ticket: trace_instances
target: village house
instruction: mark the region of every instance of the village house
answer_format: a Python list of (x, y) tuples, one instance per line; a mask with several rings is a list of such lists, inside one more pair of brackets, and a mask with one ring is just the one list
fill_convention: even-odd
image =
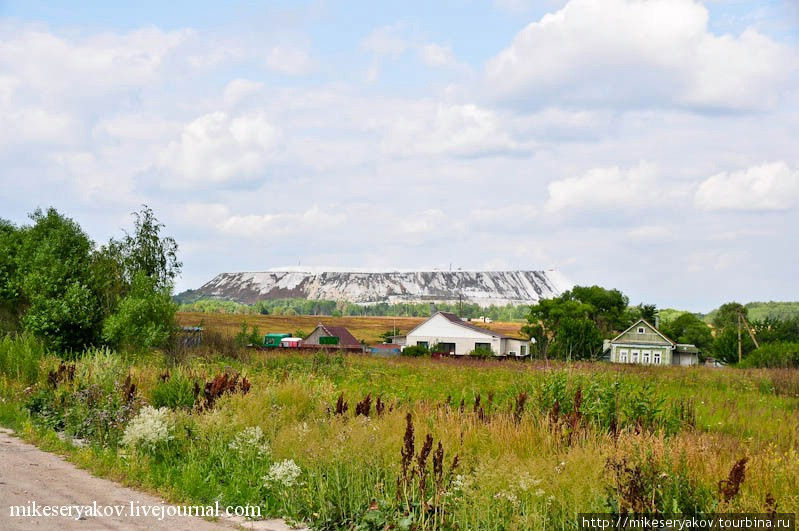
[(436, 346), (437, 352), (445, 352), (456, 355), (466, 355), (477, 349), (491, 350), (495, 356), (504, 356), (523, 357), (530, 354), (530, 341), (516, 337), (512, 337), (467, 323), (454, 314), (439, 311), (409, 332), (405, 337), (405, 346), (419, 345), (430, 348)]
[(644, 319), (640, 319), (626, 330), (611, 340), (605, 340), (604, 351), (609, 354), (609, 361), (616, 363), (622, 363), (652, 365), (676, 365), (689, 366), (698, 364), (698, 349), (692, 344), (679, 344), (673, 341)]

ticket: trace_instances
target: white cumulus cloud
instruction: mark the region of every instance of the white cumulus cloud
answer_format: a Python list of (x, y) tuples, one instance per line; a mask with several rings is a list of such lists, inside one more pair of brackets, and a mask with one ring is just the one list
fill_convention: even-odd
[(657, 171), (654, 165), (643, 162), (636, 166), (624, 169), (617, 166), (591, 169), (582, 175), (551, 182), (548, 186), (549, 197), (546, 204), (547, 211), (555, 211), (571, 210), (576, 211), (606, 208), (629, 209), (663, 198), (663, 191), (658, 179)]
[(160, 168), (174, 174), (178, 180), (185, 183), (200, 182), (222, 182), (255, 176), (262, 170), (270, 159), (279, 135), (277, 128), (261, 113), (246, 114), (233, 117), (224, 112), (214, 112), (202, 116), (189, 123), (184, 127), (179, 140), (171, 142), (161, 154), (159, 161)]
[(782, 210), (794, 207), (799, 203), (799, 169), (791, 168), (783, 160), (749, 167), (742, 170), (730, 172), (721, 172), (711, 176), (700, 184), (694, 197), (695, 205), (704, 210)]
[(787, 80), (796, 70), (796, 52), (749, 28), (737, 36), (712, 34), (708, 28), (708, 10), (695, 0), (571, 0), (565, 7), (530, 24), (518, 33), (510, 45), (487, 64), (486, 73), (491, 92), (500, 99), (533, 106), (545, 101), (630, 106), (661, 105), (666, 104), (684, 107), (746, 109), (770, 107), (778, 100)]

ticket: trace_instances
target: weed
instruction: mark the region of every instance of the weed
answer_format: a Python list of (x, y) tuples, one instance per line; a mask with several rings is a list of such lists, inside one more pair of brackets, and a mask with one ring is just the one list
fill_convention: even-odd
[(726, 503), (730, 502), (739, 492), (741, 485), (745, 479), (746, 465), (748, 461), (748, 457), (743, 457), (734, 464), (727, 478), (719, 481), (718, 486), (719, 494), (722, 500)]

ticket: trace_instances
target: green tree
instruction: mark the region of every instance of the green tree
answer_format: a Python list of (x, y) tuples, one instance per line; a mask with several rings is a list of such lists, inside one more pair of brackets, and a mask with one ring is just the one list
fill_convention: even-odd
[(143, 205), (142, 211), (133, 213), (135, 218), (133, 234), (127, 232), (119, 243), (113, 240), (109, 243), (108, 248), (117, 248), (110, 254), (118, 254), (121, 258), (126, 280), (131, 283), (135, 275), (141, 272), (154, 280), (154, 287), (158, 290), (167, 288), (171, 291), (175, 279), (181, 271), (182, 263), (177, 259), (178, 247), (176, 241), (171, 237), (160, 235), (164, 225), (158, 221), (150, 207)]
[(93, 243), (76, 222), (50, 208), (45, 212), (37, 209), (30, 217), (34, 224), (21, 229), (21, 237), (15, 257), (15, 263), (17, 280), (11, 285), (18, 286), (17, 310), (21, 317), (20, 321), (23, 327), (45, 342), (47, 346), (61, 352), (78, 350), (95, 343), (99, 337), (102, 315), (99, 301), (93, 289), (90, 274)]
[(658, 310), (656, 305), (652, 304), (639, 304), (636, 306), (629, 308), (627, 320), (629, 326), (640, 319), (643, 319), (654, 325), (657, 317), (658, 317)]
[(664, 324), (662, 327), (662, 331), (673, 340), (679, 343), (695, 344), (702, 352), (709, 352), (712, 348), (713, 342), (713, 338), (710, 327), (703, 321), (693, 314), (689, 313), (684, 313), (672, 321)]
[(21, 231), (13, 224), (0, 218), (0, 334), (18, 329), (19, 323), (19, 309), (20, 292), (19, 279), (16, 262), (16, 258), (21, 241)]
[(557, 339), (552, 346), (552, 352), (557, 358), (567, 360), (596, 359), (601, 355), (603, 338), (601, 333), (595, 323), (587, 318), (578, 318), (568, 317), (561, 320), (558, 326), (556, 334)]
[(115, 346), (133, 349), (142, 349), (167, 346), (177, 329), (174, 318), (177, 306), (172, 300), (170, 292), (167, 287), (158, 287), (156, 281), (142, 271), (135, 275), (129, 292), (120, 302), (117, 311), (106, 319), (103, 328), (103, 337), (106, 342)]
[[(728, 363), (738, 363), (738, 335), (737, 328), (728, 327), (718, 332), (714, 338), (712, 351), (713, 356)], [(754, 344), (746, 331), (743, 331), (741, 336), (742, 354), (742, 359), (745, 359), (747, 355), (755, 349)]]
[(553, 356), (563, 359), (594, 359), (601, 353), (603, 336), (611, 335), (615, 331), (626, 325), (626, 312), (628, 300), (619, 290), (608, 290), (597, 286), (583, 287), (578, 286), (556, 298), (542, 300), (531, 307), (528, 316), (528, 323), (522, 331), (536, 340), (536, 349), (539, 356), (548, 357), (550, 352)]
[(748, 317), (748, 311), (746, 307), (739, 303), (735, 302), (731, 302), (722, 305), (715, 313), (712, 320), (712, 323), (715, 329), (722, 330), (729, 328), (737, 328), (738, 324), (738, 318), (739, 314), (746, 318)]
[(626, 312), (630, 300), (620, 291), (616, 289), (607, 289), (595, 285), (590, 287), (576, 286), (570, 291), (564, 292), (563, 297), (575, 300), (590, 305), (592, 309), (588, 317), (593, 321), (602, 334), (607, 335), (614, 331), (626, 328), (629, 324), (626, 319)]

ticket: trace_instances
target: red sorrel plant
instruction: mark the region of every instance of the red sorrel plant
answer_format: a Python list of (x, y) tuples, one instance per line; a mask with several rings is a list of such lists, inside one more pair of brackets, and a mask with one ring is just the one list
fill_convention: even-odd
[(355, 412), (356, 416), (361, 415), (365, 417), (369, 417), (371, 410), (371, 395), (367, 394), (362, 401), (356, 404)]
[(384, 402), (382, 401), (380, 396), (378, 396), (375, 405), (375, 410), (378, 417), (380, 417), (384, 414), (385, 410), (386, 407)]
[(515, 406), (513, 412), (513, 416), (516, 423), (520, 423), (524, 412), (525, 406), (528, 397), (527, 392), (523, 391), (518, 394), (515, 400)]
[[(405, 518), (410, 517), (417, 522), (413, 529), (439, 528), (444, 524), (445, 510), (442, 500), (444, 494), (451, 485), (453, 472), (458, 466), (459, 462), (457, 454), (453, 459), (449, 471), (445, 473), (444, 461), (446, 453), (440, 441), (433, 452), (433, 436), (428, 433), (417, 455), (415, 451), (414, 428), (410, 412), (406, 416), (406, 425), (401, 452), (400, 474), (397, 480), (397, 499), (400, 503), (400, 510)], [(432, 472), (428, 464), (432, 452)]]
[(734, 464), (727, 478), (719, 481), (718, 488), (721, 499), (725, 502), (729, 502), (739, 493), (740, 487), (745, 478), (745, 470), (748, 459), (747, 457), (743, 457)]
[[(240, 377), (239, 373), (230, 374), (226, 372), (216, 376), (212, 381), (205, 383), (202, 395), (202, 402), (199, 407), (201, 409), (212, 409), (217, 399), (226, 394), (230, 394), (239, 393), (243, 395), (247, 394), (251, 387), (249, 382), (246, 377)], [(199, 385), (195, 384), (194, 388), (195, 396), (195, 403), (198, 402), (200, 391)]]
[(74, 381), (75, 369), (75, 363), (70, 363), (66, 364), (62, 361), (56, 371), (49, 371), (47, 379), (49, 385), (54, 389), (58, 387), (59, 383)]
[(334, 415), (339, 416), (344, 416), (349, 408), (348, 402), (345, 401), (343, 393), (341, 393), (338, 398), (336, 404), (334, 411)]

